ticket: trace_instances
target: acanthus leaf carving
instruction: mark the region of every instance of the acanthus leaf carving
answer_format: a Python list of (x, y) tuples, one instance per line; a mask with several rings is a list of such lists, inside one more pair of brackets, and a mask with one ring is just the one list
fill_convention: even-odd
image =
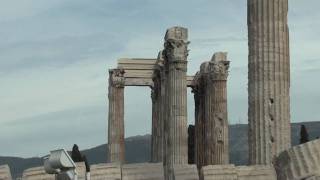
[(229, 66), (230, 62), (228, 61), (211, 61), (209, 64), (209, 74), (210, 80), (227, 80), (227, 78), (229, 74)]
[(177, 61), (186, 61), (189, 52), (187, 48), (187, 47), (189, 43), (187, 40), (187, 42), (183, 40), (172, 39), (168, 39), (165, 43), (164, 45), (165, 49), (164, 48), (163, 54), (165, 59), (173, 59)]
[(112, 69), (114, 70), (110, 70), (109, 75), (110, 73), (110, 82), (111, 86), (113, 86), (119, 88), (123, 88), (125, 85), (125, 79), (124, 75), (125, 71), (122, 69)]

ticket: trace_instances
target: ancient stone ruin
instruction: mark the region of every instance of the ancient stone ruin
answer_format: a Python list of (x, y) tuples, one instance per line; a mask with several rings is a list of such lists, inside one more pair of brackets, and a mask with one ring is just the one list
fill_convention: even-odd
[[(248, 75), (249, 80), (248, 87), (249, 154), (250, 162), (249, 166), (236, 166), (229, 163), (228, 113), (227, 106), (227, 81), (230, 62), (226, 52), (215, 52), (211, 59), (201, 64), (198, 72), (194, 75), (187, 76), (188, 52), (188, 30), (183, 27), (172, 27), (167, 30), (164, 39), (164, 47), (159, 53), (157, 58), (135, 58), (119, 59), (117, 67), (109, 70), (109, 80), (108, 97), (109, 103), (108, 126), (108, 155), (109, 163), (91, 166), (91, 179), (96, 180), (104, 179), (113, 180), (313, 180), (320, 179), (320, 140), (311, 141), (291, 148), (290, 131), (290, 76), (289, 33), (287, 21), (288, 7), (288, 0), (248, 0), (248, 36), (249, 40)], [(124, 125), (124, 90), (125, 86), (142, 86), (150, 88), (152, 104), (152, 132), (151, 163), (125, 164)], [(188, 164), (187, 99), (187, 91), (189, 87), (194, 95), (195, 107), (195, 151), (194, 156), (195, 164)], [(23, 174), (23, 179), (31, 180), (42, 179), (55, 179), (50, 175), (46, 175), (42, 168), (27, 169)], [(0, 167), (0, 178), (8, 177), (8, 167)]]
[[(188, 38), (187, 28), (179, 27), (168, 28), (164, 38), (164, 49), (159, 52), (157, 59), (119, 59), (117, 68), (110, 70), (109, 93), (109, 156), (112, 163), (124, 164), (124, 150), (123, 87), (128, 86), (145, 86), (150, 87), (152, 100), (152, 142), (151, 163), (143, 164), (144, 168), (152, 167), (154, 163), (163, 163), (164, 179), (168, 180), (181, 179), (253, 179), (257, 180), (288, 179), (301, 180), (307, 178), (318, 178), (320, 167), (317, 155), (320, 150), (320, 141), (315, 141), (291, 148), (290, 115), (290, 76), (289, 33), (287, 21), (288, 7), (288, 0), (248, 0), (248, 26), (249, 48), (248, 66), (249, 70), (248, 98), (249, 106), (248, 114), (249, 128), (249, 157), (250, 165), (237, 167), (229, 163), (227, 92), (228, 69), (230, 63), (225, 52), (216, 52), (209, 61), (202, 63), (198, 72), (192, 76), (187, 76)], [(194, 157), (195, 165), (188, 165), (187, 108), (186, 92), (188, 87), (193, 90), (195, 105), (195, 153)], [(135, 164), (131, 168), (141, 169), (142, 164)], [(146, 176), (153, 174), (151, 170), (144, 172)], [(142, 170), (135, 170), (141, 175)]]

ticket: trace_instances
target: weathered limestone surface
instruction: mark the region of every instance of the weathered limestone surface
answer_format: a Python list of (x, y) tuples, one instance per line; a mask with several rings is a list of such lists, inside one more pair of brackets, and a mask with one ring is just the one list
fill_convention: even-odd
[(237, 166), (238, 178), (238, 180), (275, 180), (277, 179), (275, 171), (273, 167), (269, 166), (260, 165), (257, 165), (253, 166)]
[(109, 71), (109, 92), (108, 96), (109, 100), (109, 104), (108, 125), (108, 148), (109, 148), (108, 152), (109, 162), (118, 162), (122, 163), (125, 161), (124, 138), (124, 71), (121, 69), (113, 69)]
[[(39, 167), (31, 168), (25, 170), (23, 173), (22, 178), (22, 180), (55, 180), (55, 175), (51, 174), (47, 174), (45, 171), (43, 166)], [(78, 180), (85, 180), (86, 174), (86, 170), (84, 162), (78, 162), (80, 163), (76, 163), (76, 171), (78, 175)], [(2, 180), (1, 177), (0, 179)]]
[(230, 164), (228, 165), (211, 165), (202, 167), (201, 171), (200, 172), (200, 179), (203, 180), (237, 180), (238, 178), (237, 170), (236, 169), (234, 165)]
[(204, 114), (205, 124), (204, 128), (205, 134), (205, 149), (204, 153), (205, 165), (224, 164), (229, 164), (229, 144), (228, 133), (227, 100), (227, 79), (228, 75), (229, 61), (227, 61), (227, 54), (220, 52), (214, 54), (211, 61), (206, 64), (204, 68), (205, 70), (204, 74), (206, 83), (205, 87), (204, 98)]
[(83, 162), (79, 162), (75, 163), (76, 165), (76, 171), (78, 176), (78, 180), (85, 180), (86, 178), (86, 170), (85, 163)]
[(287, 23), (288, 5), (288, 0), (248, 0), (248, 26), (249, 48), (249, 83), (248, 87), (249, 99), (249, 108), (248, 112), (249, 120), (249, 158), (251, 164), (271, 164), (275, 157), (281, 152), (287, 149), (291, 146), (290, 117), (290, 100), (289, 96), (290, 82), (289, 37), (289, 32)]
[(121, 169), (119, 164), (95, 164), (97, 165), (92, 165), (91, 168), (90, 176), (91, 180), (121, 180)]
[(163, 165), (162, 163), (140, 163), (138, 164), (131, 164), (123, 165), (122, 170), (122, 180), (164, 180), (164, 176)]
[(161, 51), (160, 53), (159, 51), (157, 67), (160, 77), (160, 98), (159, 102), (160, 106), (159, 115), (159, 124), (160, 132), (159, 136), (161, 136), (161, 139), (159, 145), (158, 156), (158, 162), (163, 162), (164, 160), (164, 155), (165, 137), (165, 133), (164, 126), (165, 128), (166, 108), (166, 94), (165, 96), (166, 87), (165, 89), (166, 83), (166, 79), (167, 79), (165, 75), (166, 75), (164, 67), (163, 51)]
[(187, 70), (188, 43), (188, 34), (186, 28), (178, 27), (174, 27), (167, 30), (165, 37), (164, 52), (163, 50), (166, 81), (165, 90), (166, 97), (165, 104), (166, 102), (165, 110), (166, 114), (164, 130), (165, 130), (165, 157), (164, 161), (166, 177), (167, 180), (174, 180), (172, 169), (174, 164), (187, 164), (188, 160), (187, 121), (187, 78), (186, 74)]
[(46, 173), (44, 169), (44, 167), (34, 167), (36, 168), (31, 168), (24, 171), (23, 173), (22, 180), (55, 180), (55, 175), (49, 174)]
[(200, 176), (201, 180), (276, 180), (276, 175), (273, 167), (269, 166), (264, 166), (260, 165), (254, 166), (235, 166), (231, 164), (227, 164), (229, 165), (214, 165), (204, 166), (201, 171)]
[(310, 142), (296, 146), (285, 151), (280, 154), (276, 161), (276, 169), (278, 177), (278, 180), (301, 180), (305, 178), (318, 178), (313, 176), (320, 176), (320, 140), (315, 140)]
[(1, 165), (0, 168), (0, 180), (12, 180), (11, 172), (9, 166), (7, 165)]
[(152, 94), (152, 125), (151, 146), (151, 162), (163, 162), (163, 150), (164, 132), (163, 127), (164, 129), (164, 105), (165, 107), (164, 100), (165, 96), (164, 95), (164, 83), (165, 83), (164, 79), (163, 60), (162, 56), (162, 52), (163, 51), (159, 52), (158, 59), (154, 67), (153, 81)]
[(175, 164), (173, 168), (174, 180), (199, 180), (199, 176), (198, 174), (197, 167), (195, 165), (181, 164)]
[(316, 175), (318, 176), (314, 176), (306, 178), (305, 180), (320, 180), (320, 175)]

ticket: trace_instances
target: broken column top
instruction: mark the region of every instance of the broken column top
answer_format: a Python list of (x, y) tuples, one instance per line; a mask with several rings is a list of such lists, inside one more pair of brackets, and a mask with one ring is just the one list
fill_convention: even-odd
[(124, 87), (125, 83), (125, 80), (124, 75), (125, 71), (124, 70), (120, 68), (121, 69), (110, 69), (109, 72), (109, 81), (110, 85), (120, 88), (120, 87)]
[(216, 54), (215, 52), (210, 61), (207, 61), (201, 64), (200, 69), (200, 74), (207, 76), (207, 75), (211, 77), (214, 80), (226, 80), (228, 76), (228, 72), (230, 61), (227, 60), (227, 52), (217, 52)]
[(219, 62), (220, 61), (227, 61), (227, 52), (217, 52), (216, 54), (215, 52), (211, 59), (211, 61)]
[(165, 39), (166, 41), (171, 39), (176, 40), (178, 40), (187, 41), (188, 37), (188, 30), (187, 28), (175, 26), (176, 27), (174, 27), (167, 29), (166, 36), (165, 34)]
[[(167, 30), (165, 37), (164, 50), (163, 52), (165, 64), (168, 62), (172, 62), (177, 64), (174, 66), (180, 66), (176, 68), (179, 69), (183, 71), (187, 71), (187, 67), (186, 67), (188, 52), (189, 52), (187, 48), (188, 48), (189, 41), (187, 40), (188, 38), (188, 31), (186, 28), (180, 27), (172, 27)], [(181, 63), (179, 64), (176, 63)]]
[(209, 71), (209, 61), (205, 61), (207, 62), (203, 62), (200, 66), (200, 73), (208, 73)]
[(227, 65), (229, 64), (229, 61), (227, 59), (227, 52), (217, 52), (215, 53), (214, 53), (211, 59), (211, 61), (207, 61), (202, 63), (200, 67), (200, 73), (209, 73), (211, 71), (219, 69), (219, 68), (212, 69), (212, 67), (210, 67), (210, 64), (214, 63), (218, 63), (222, 62), (220, 63)]

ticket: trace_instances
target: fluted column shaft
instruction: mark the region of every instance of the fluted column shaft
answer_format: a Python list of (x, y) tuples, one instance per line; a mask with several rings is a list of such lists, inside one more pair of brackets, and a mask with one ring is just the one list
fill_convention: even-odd
[(114, 69), (109, 71), (109, 88), (108, 95), (109, 103), (108, 126), (108, 153), (109, 161), (113, 163), (125, 163), (124, 135), (124, 79), (123, 74), (124, 74), (123, 70), (118, 69)]
[(199, 152), (197, 151), (199, 151), (199, 147), (198, 136), (199, 130), (197, 128), (199, 127), (198, 123), (199, 107), (200, 101), (198, 89), (199, 89), (197, 85), (193, 87), (192, 88), (192, 93), (194, 94), (194, 98), (195, 110), (194, 109), (195, 115), (194, 113), (195, 117), (195, 140), (194, 138), (195, 146), (195, 155), (194, 153), (195, 164), (198, 164), (199, 159), (198, 156)]
[(204, 106), (205, 111), (204, 115), (205, 123), (204, 130), (205, 128), (205, 154), (204, 152), (205, 165), (225, 164), (229, 164), (229, 149), (228, 126), (227, 97), (227, 79), (228, 75), (229, 61), (227, 61), (226, 53), (215, 53), (211, 61), (207, 64), (205, 76), (206, 83), (204, 95), (205, 107)]
[(179, 27), (175, 27), (168, 29), (165, 38), (164, 61), (166, 67), (167, 65), (166, 84), (166, 101), (167, 109), (166, 132), (166, 145), (165, 143), (166, 157), (165, 165), (166, 169), (166, 179), (170, 180), (174, 179), (173, 172), (173, 168), (174, 164), (187, 164), (188, 160), (187, 117), (187, 81), (186, 77), (187, 67), (187, 57), (188, 53), (187, 46), (187, 29)]
[(204, 140), (205, 134), (204, 125), (204, 83), (201, 79), (197, 79), (197, 86), (193, 89), (195, 104), (195, 162), (199, 170), (204, 164), (204, 151), (205, 145)]
[(158, 126), (158, 118), (157, 105), (158, 103), (155, 96), (156, 96), (155, 93), (156, 90), (154, 88), (151, 90), (152, 106), (152, 120), (151, 137), (151, 162), (157, 162), (157, 154), (158, 138), (158, 134), (157, 130)]
[(166, 86), (165, 82), (166, 79), (164, 69), (162, 66), (161, 73), (161, 92), (160, 92), (161, 94), (160, 99), (161, 97), (160, 104), (160, 112), (159, 116), (161, 128), (160, 134), (161, 138), (160, 146), (160, 150), (159, 150), (161, 162), (164, 162), (164, 158), (165, 154), (164, 150), (165, 148), (165, 130), (166, 114), (167, 113), (166, 108), (166, 99), (165, 90), (166, 90), (165, 86)]
[(250, 164), (271, 164), (276, 156), (284, 150), (288, 149), (291, 145), (290, 118), (290, 95), (289, 97), (290, 81), (289, 34), (287, 22), (288, 6), (288, 0), (248, 0), (248, 25), (249, 47), (249, 85), (248, 89), (249, 97), (249, 108), (248, 112), (249, 122), (249, 154)]
[(151, 150), (152, 148), (151, 157), (151, 162), (162, 162), (163, 146), (163, 130), (162, 105), (161, 80), (160, 71), (156, 68), (153, 79), (154, 85), (152, 89), (152, 140), (151, 138), (152, 143)]

